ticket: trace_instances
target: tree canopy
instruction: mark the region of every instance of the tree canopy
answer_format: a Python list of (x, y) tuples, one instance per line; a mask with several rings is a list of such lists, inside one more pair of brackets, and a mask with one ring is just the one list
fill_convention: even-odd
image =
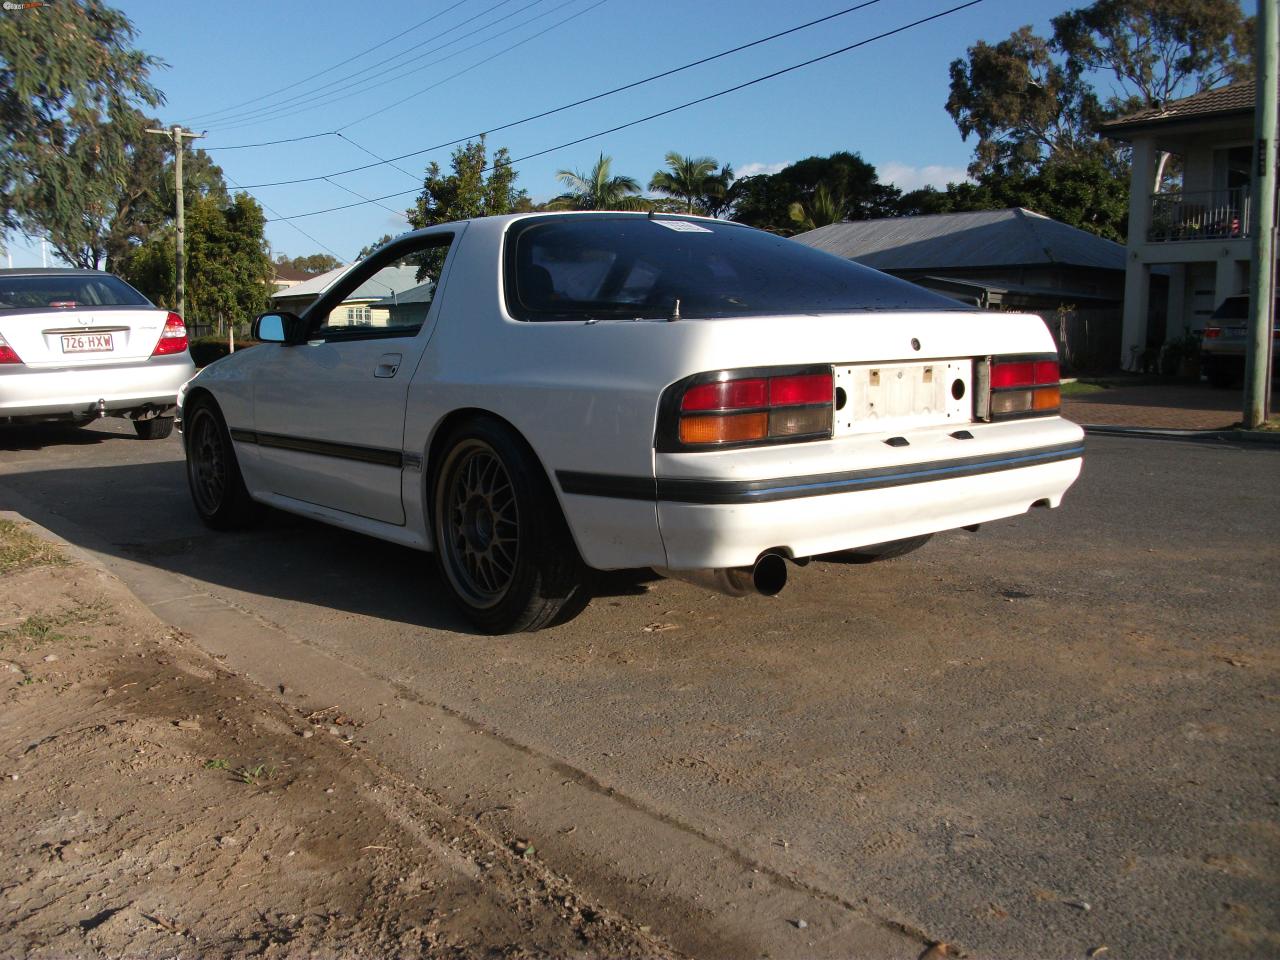
[(290, 257), (282, 253), (275, 257), (274, 262), (276, 266), (289, 268), (307, 273), (318, 274), (333, 270), (344, 265), (337, 257), (327, 253), (316, 253), (308, 255)]
[(779, 233), (790, 234), (807, 228), (818, 219), (827, 222), (868, 219), (895, 215), (898, 211), (899, 189), (880, 182), (875, 167), (853, 152), (841, 151), (826, 157), (810, 157), (787, 166), (776, 174), (747, 177), (735, 182), (732, 189), (736, 201), (732, 216), (734, 220)]
[(664, 158), (668, 169), (655, 172), (648, 185), (649, 190), (661, 193), (678, 200), (682, 212), (712, 215), (722, 207), (728, 188), (733, 179), (732, 169), (727, 165), (718, 169), (718, 162), (711, 156), (695, 157), (682, 155), (675, 151), (669, 151)]
[[(228, 200), (211, 193), (190, 198), (186, 210), (186, 244), (187, 320), (192, 323), (236, 325), (265, 310), (273, 271), (263, 234), (265, 215), (256, 201), (243, 192)], [(174, 240), (172, 226), (165, 226), (135, 248), (119, 267), (120, 274), (157, 304), (168, 307), (175, 306)]]
[[(126, 16), (96, 0), (68, 0), (6, 13), (0, 20), (0, 227), (48, 236), (59, 254), (76, 265), (98, 267), (108, 257), (107, 227), (123, 205), (127, 214), (139, 181), (132, 174), (150, 159), (150, 150), (140, 144), (146, 120), (141, 108), (159, 106), (164, 97), (150, 81), (150, 70), (161, 62), (133, 48), (134, 28)], [(148, 155), (135, 164), (133, 155), (139, 150)]]
[(421, 193), (406, 215), (414, 229), (450, 221), (511, 213), (528, 205), (527, 193), (514, 187), (518, 174), (510, 164), (507, 148), (500, 148), (494, 153), (492, 163), (488, 163), (485, 137), (455, 149), (450, 160), (452, 173), (445, 175), (434, 161), (426, 169)]
[[(981, 40), (950, 65), (950, 94), (946, 106), (965, 139), (976, 135), (975, 157), (969, 171), (976, 176), (1006, 172), (1026, 174), (1059, 159), (1078, 161), (1092, 154), (1113, 162), (1118, 148), (1096, 136), (1098, 122), (1142, 107), (1158, 107), (1169, 100), (1249, 75), (1252, 21), (1243, 14), (1237, 0), (1098, 0), (1091, 4), (1054, 17), (1051, 37), (1039, 37), (1026, 25), (995, 45)], [(1098, 71), (1110, 73), (1116, 84), (1104, 99), (1090, 79)]]
[(640, 195), (640, 184), (633, 177), (612, 174), (612, 158), (601, 153), (597, 161), (589, 171), (559, 170), (556, 177), (567, 187), (567, 191), (546, 204), (549, 209), (606, 210), (639, 210), (648, 208), (647, 202)]

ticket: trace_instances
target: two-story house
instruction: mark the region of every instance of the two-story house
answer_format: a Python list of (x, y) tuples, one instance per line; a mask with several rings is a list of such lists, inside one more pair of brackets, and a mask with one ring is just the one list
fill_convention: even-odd
[[(1217, 88), (1104, 123), (1101, 128), (1103, 135), (1132, 144), (1132, 168), (1122, 335), (1121, 365), (1134, 370), (1147, 347), (1203, 329), (1207, 318), (1224, 298), (1248, 289), (1251, 253), (1251, 175), (1255, 87), (1251, 80)], [(1169, 275), (1167, 306), (1162, 316), (1153, 314), (1151, 292), (1152, 268), (1167, 266)], [(1181, 171), (1181, 184), (1175, 189), (1159, 189), (1156, 179), (1162, 152), (1172, 156), (1165, 163), (1166, 171)]]

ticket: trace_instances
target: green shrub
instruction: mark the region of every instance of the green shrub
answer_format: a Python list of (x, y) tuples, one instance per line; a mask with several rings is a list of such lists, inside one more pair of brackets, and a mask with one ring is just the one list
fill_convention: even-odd
[[(230, 351), (227, 337), (214, 335), (192, 340), (189, 345), (192, 358), (197, 368), (201, 368), (227, 355)], [(244, 349), (257, 345), (259, 341), (237, 337), (235, 344), (237, 350)]]

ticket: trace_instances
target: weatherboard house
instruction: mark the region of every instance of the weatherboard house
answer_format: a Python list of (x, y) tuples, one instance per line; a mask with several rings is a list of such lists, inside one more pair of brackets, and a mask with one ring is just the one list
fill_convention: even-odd
[[(1131, 367), (1132, 357), (1153, 344), (1197, 333), (1224, 298), (1247, 291), (1251, 266), (1253, 131), (1256, 90), (1252, 80), (1224, 86), (1102, 123), (1102, 134), (1133, 146), (1121, 362)], [(1181, 170), (1181, 183), (1172, 189), (1159, 189), (1154, 180), (1162, 152), (1172, 156), (1165, 169)], [(1168, 274), (1167, 308), (1162, 309), (1152, 286), (1162, 272)]]
[[(418, 286), (415, 267), (385, 267), (351, 293), (330, 312), (326, 325), (331, 327), (354, 326), (386, 326), (390, 318), (387, 302), (394, 303), (394, 298)], [(314, 303), (350, 267), (342, 266), (277, 292), (271, 296), (273, 307), (279, 310), (300, 314)]]
[(1108, 361), (1119, 351), (1121, 307), (1125, 273), (1125, 247), (1024, 208), (876, 219), (832, 224), (793, 237), (796, 241), (891, 274), (983, 309), (1035, 313), (1043, 318), (1067, 361), (1077, 366)]

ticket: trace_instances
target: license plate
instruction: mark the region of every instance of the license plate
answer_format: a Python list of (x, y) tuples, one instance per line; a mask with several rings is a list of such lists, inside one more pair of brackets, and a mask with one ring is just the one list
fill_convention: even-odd
[(112, 334), (77, 334), (77, 335), (61, 335), (62, 349), (64, 353), (109, 352), (114, 349)]

